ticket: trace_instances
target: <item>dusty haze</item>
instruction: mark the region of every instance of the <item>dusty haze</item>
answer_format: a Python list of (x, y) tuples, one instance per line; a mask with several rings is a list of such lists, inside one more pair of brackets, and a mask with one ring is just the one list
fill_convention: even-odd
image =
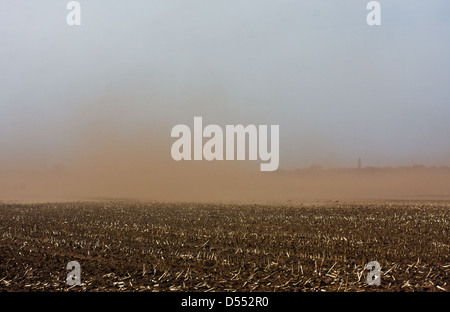
[[(373, 28), (366, 24), (366, 2), (353, 0), (336, 1), (202, 0), (133, 1), (131, 5), (120, 1), (82, 1), (81, 26), (67, 26), (65, 0), (0, 2), (0, 199), (55, 199), (134, 198), (153, 200), (217, 201), (279, 201), (319, 199), (417, 198), (446, 198), (450, 191), (449, 171), (444, 166), (450, 166), (450, 91), (450, 38), (449, 2), (445, 0), (382, 1), (382, 26)], [(174, 162), (170, 156), (170, 129), (177, 124), (192, 125), (194, 116), (202, 116), (205, 124), (280, 125), (280, 172), (259, 172), (259, 161)], [(324, 170), (294, 170), (314, 165), (324, 166)], [(422, 164), (428, 168), (394, 169)], [(363, 170), (354, 170), (361, 156)], [(393, 168), (372, 171), (366, 167)]]
[[(279, 170), (275, 172), (259, 172), (259, 161), (173, 161), (170, 155), (170, 146), (175, 139), (161, 141), (142, 133), (133, 135), (133, 140), (124, 140), (115, 135), (112, 129), (104, 129), (93, 129), (86, 141), (81, 141), (73, 149), (70, 157), (59, 163), (45, 169), (30, 169), (29, 164), (14, 163), (15, 169), (2, 168), (0, 175), (0, 200), (19, 200), (23, 201), (115, 199), (134, 199), (168, 201), (238, 201), (267, 203), (312, 200), (357, 200), (380, 199), (450, 199), (450, 167), (426, 168), (421, 166), (398, 168), (377, 168), (371, 167), (340, 169), (314, 167), (298, 170)], [(29, 169), (17, 169), (22, 166)], [(101, 136), (97, 133), (108, 133)]]

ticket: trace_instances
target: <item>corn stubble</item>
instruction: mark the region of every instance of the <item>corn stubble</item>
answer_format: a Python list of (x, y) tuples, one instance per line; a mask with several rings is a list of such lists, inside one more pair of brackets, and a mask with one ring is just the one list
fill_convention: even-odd
[[(149, 203), (126, 201), (89, 202), (18, 204), (0, 204), (0, 291), (11, 291), (246, 291), (450, 291), (449, 203), (445, 201), (341, 202), (272, 205), (226, 204)], [(71, 261), (78, 261), (81, 266), (81, 285), (73, 286), (66, 285), (66, 264)], [(367, 263), (374, 260), (381, 264), (381, 286), (369, 286), (366, 281)]]

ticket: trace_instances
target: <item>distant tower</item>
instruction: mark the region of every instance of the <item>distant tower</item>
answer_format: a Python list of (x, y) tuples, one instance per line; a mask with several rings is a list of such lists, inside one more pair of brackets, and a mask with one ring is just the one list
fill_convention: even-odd
[(361, 158), (358, 158), (358, 169), (361, 169)]

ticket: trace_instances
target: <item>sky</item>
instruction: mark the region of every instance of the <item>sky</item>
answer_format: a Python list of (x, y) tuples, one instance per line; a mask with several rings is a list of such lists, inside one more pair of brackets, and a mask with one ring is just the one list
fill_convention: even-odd
[(367, 26), (367, 1), (357, 0), (328, 1), (272, 0), (209, 0), (119, 1), (81, 0), (81, 26), (66, 25), (67, 1), (2, 0), (0, 7), (0, 168), (47, 168), (59, 163), (70, 167), (73, 160), (88, 156), (92, 149), (107, 149), (111, 143), (158, 150), (170, 162), (171, 128), (178, 124), (193, 125), (193, 116), (202, 116), (205, 124), (233, 124), (280, 125), (280, 169), (306, 168), (314, 164), (330, 167), (355, 167), (360, 156), (364, 166), (409, 166), (417, 163), (432, 166), (450, 165), (450, 18), (450, 2), (445, 0), (399, 0), (381, 1), (381, 26)]

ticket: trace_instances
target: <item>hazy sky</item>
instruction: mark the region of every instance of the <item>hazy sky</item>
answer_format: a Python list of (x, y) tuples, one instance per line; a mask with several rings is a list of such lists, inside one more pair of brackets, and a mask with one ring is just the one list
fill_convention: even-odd
[[(146, 1), (81, 0), (81, 26), (67, 26), (66, 0), (33, 1), (1, 0), (0, 7), (0, 165), (22, 164), (47, 166), (64, 161), (93, 130), (110, 134), (132, 141), (138, 133), (147, 132), (150, 137), (167, 143), (167, 157), (170, 158), (170, 130), (174, 125), (184, 123), (192, 126), (193, 116), (203, 116), (204, 123), (224, 124), (280, 124), (280, 168), (309, 167), (312, 163), (327, 166), (356, 166), (358, 157), (362, 157), (363, 165), (394, 166), (421, 163), (428, 165), (450, 165), (450, 2), (446, 0), (381, 0), (381, 26), (366, 25), (366, 0), (321, 1), (213, 0)], [(145, 140), (138, 143), (151, 146), (154, 142)]]

